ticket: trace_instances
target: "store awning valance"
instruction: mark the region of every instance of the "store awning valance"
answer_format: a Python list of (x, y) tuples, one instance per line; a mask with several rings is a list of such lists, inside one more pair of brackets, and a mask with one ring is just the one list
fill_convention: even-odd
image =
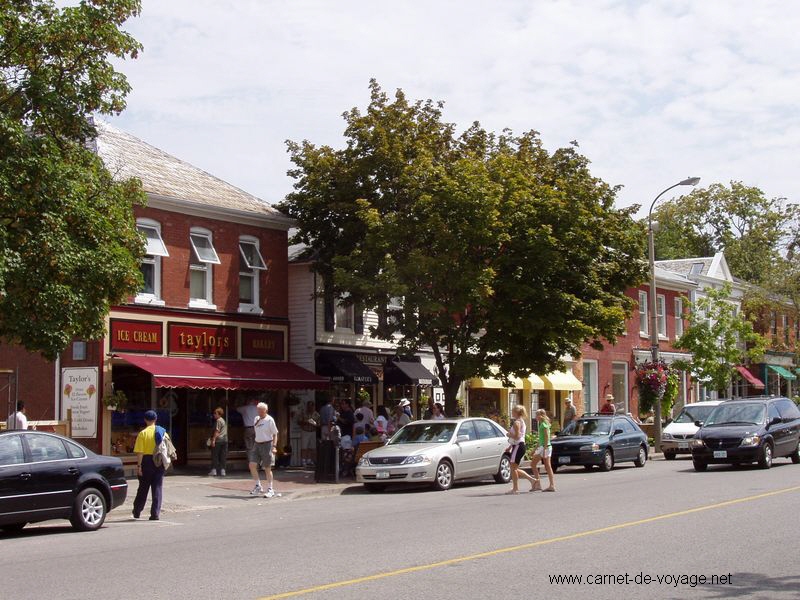
[(470, 388), (503, 389), (544, 390), (545, 384), (542, 378), (532, 373), (528, 378), (513, 378), (510, 380), (511, 386), (505, 385), (500, 379), (494, 378), (471, 378), (468, 383)]
[(742, 366), (737, 366), (736, 369), (741, 375), (752, 387), (760, 389), (766, 388), (763, 382), (749, 371), (746, 367)]
[(437, 385), (439, 381), (421, 362), (413, 361), (396, 360), (387, 362), (384, 368), (384, 382), (388, 384), (397, 385)]
[(152, 374), (154, 386), (160, 388), (175, 388), (247, 390), (292, 389), (327, 389), (330, 383), (328, 378), (321, 377), (290, 362), (276, 362), (195, 358), (182, 358), (140, 355), (118, 354), (114, 356)]
[(781, 366), (768, 364), (767, 367), (785, 379), (789, 380), (793, 380), (797, 379), (797, 376), (787, 369)]
[(329, 377), (335, 382), (344, 382), (371, 385), (376, 384), (380, 381), (373, 371), (359, 360), (357, 356), (351, 353), (331, 351), (318, 351), (316, 362), (316, 370), (317, 374)]
[(544, 388), (548, 390), (573, 391), (581, 391), (583, 386), (581, 382), (571, 371), (565, 371), (561, 372), (552, 372), (545, 375), (542, 378), (544, 382)]

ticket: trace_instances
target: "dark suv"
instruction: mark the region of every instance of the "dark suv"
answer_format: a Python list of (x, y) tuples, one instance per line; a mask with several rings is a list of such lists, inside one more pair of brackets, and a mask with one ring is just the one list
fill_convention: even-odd
[(789, 457), (795, 464), (800, 463), (800, 410), (791, 400), (781, 397), (761, 397), (730, 400), (718, 405), (704, 423), (696, 422), (700, 428), (695, 435), (692, 446), (692, 456), (695, 470), (704, 472), (709, 464), (741, 464), (757, 462), (761, 468), (769, 469), (775, 457)]

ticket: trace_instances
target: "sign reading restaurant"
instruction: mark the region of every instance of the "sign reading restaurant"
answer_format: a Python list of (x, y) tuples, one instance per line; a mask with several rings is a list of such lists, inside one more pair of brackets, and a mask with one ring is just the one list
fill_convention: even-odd
[(232, 326), (189, 324), (170, 322), (168, 326), (168, 353), (174, 355), (197, 356), (219, 358), (237, 358), (237, 328)]

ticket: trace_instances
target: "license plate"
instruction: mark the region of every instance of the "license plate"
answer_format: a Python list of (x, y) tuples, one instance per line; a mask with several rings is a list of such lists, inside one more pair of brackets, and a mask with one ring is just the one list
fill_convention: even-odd
[(716, 458), (727, 458), (727, 451), (721, 450), (723, 451), (714, 451), (713, 453), (713, 457)]
[(387, 479), (390, 477), (390, 473), (387, 471), (378, 471), (376, 474), (376, 479)]
[(689, 446), (688, 442), (679, 442), (678, 445), (678, 449), (688, 449), (689, 447)]
[(570, 463), (571, 459), (569, 456), (561, 456), (563, 457), (559, 457), (559, 464), (566, 464)]

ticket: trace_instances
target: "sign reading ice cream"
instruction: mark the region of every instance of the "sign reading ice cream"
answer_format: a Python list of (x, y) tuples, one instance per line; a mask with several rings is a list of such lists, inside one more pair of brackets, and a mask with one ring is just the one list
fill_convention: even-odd
[(72, 438), (93, 438), (97, 436), (98, 397), (98, 368), (61, 368), (61, 392), (62, 420), (67, 418), (67, 409), (71, 409), (72, 421)]

